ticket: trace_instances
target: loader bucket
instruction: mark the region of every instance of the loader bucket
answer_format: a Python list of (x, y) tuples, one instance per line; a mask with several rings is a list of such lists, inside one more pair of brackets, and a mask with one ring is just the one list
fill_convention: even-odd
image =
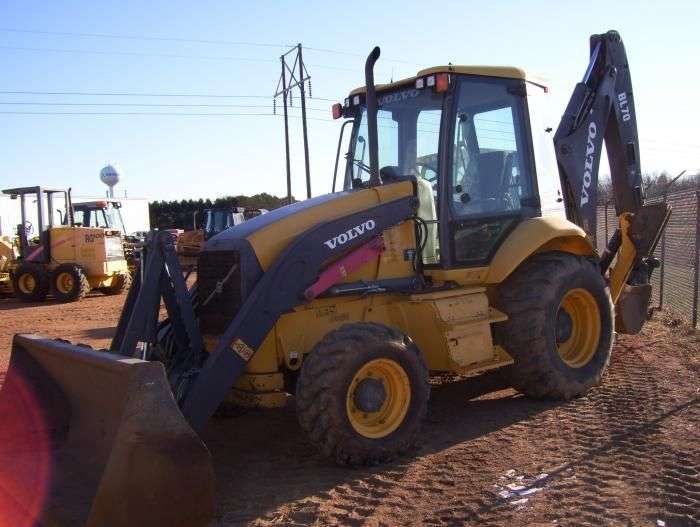
[(0, 391), (0, 527), (59, 526), (201, 526), (208, 525), (214, 514), (214, 475), (209, 451), (178, 410), (161, 363), (143, 361), (31, 335), (15, 335), (8, 373)]
[(626, 284), (615, 307), (615, 328), (617, 332), (624, 334), (636, 334), (640, 332), (644, 324), (648, 318), (649, 309), (652, 293), (652, 286), (648, 284), (637, 285), (633, 286)]

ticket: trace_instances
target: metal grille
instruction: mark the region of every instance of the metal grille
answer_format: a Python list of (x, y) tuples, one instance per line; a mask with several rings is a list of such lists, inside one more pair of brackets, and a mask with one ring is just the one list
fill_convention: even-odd
[[(661, 262), (661, 268), (654, 272), (652, 277), (653, 293), (653, 302), (656, 307), (665, 307), (679, 317), (691, 323), (694, 327), (698, 327), (698, 305), (700, 300), (699, 281), (699, 267), (698, 262), (700, 230), (700, 191), (693, 190), (673, 193), (648, 201), (667, 201), (672, 209), (671, 218), (654, 254)], [(603, 250), (607, 241), (618, 226), (614, 204), (598, 205), (597, 216), (598, 220), (596, 242), (599, 251)]]
[(242, 303), (242, 284), (239, 252), (235, 251), (210, 251), (201, 253), (198, 264), (197, 276), (198, 286), (198, 297), (201, 303), (199, 310), (200, 327), (202, 332), (206, 334), (218, 334), (223, 332), (236, 315)]

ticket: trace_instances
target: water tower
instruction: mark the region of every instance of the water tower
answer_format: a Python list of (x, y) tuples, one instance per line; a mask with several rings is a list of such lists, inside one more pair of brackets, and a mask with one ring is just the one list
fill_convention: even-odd
[(114, 198), (114, 186), (120, 181), (120, 176), (117, 170), (112, 165), (108, 165), (101, 169), (100, 174), (100, 179), (109, 189), (106, 195), (110, 198)]

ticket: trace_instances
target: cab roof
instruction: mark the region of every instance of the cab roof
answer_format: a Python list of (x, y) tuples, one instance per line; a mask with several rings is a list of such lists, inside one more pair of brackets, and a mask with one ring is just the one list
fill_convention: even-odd
[(88, 201), (81, 201), (73, 204), (73, 208), (99, 208), (106, 207), (107, 204), (111, 203), (118, 208), (121, 207), (121, 202), (114, 198), (105, 198), (100, 200)]
[(66, 192), (65, 189), (50, 188), (48, 187), (35, 186), (31, 187), (22, 187), (7, 189), (2, 190), (3, 193), (12, 196), (24, 195), (29, 194), (36, 194), (40, 192), (45, 193), (61, 193)]
[[(436, 66), (421, 70), (413, 77), (406, 78), (387, 84), (377, 84), (375, 87), (377, 91), (384, 91), (415, 83), (416, 79), (429, 75), (437, 73), (449, 73), (469, 75), (476, 75), (490, 77), (518, 79), (534, 83), (541, 86), (545, 86), (545, 81), (541, 78), (537, 76), (529, 75), (523, 69), (510, 66), (465, 65), (445, 65), (443, 66)], [(351, 91), (349, 96), (365, 93), (366, 89), (364, 85)]]

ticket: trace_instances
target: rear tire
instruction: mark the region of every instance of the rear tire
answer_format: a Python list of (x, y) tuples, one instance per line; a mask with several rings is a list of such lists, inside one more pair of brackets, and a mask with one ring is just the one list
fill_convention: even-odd
[(104, 294), (109, 296), (112, 295), (116, 295), (120, 294), (126, 290), (128, 290), (132, 283), (132, 276), (130, 272), (126, 272), (128, 273), (123, 273), (116, 276), (113, 281), (113, 285), (106, 287), (101, 287), (99, 290)]
[(513, 386), (526, 395), (539, 398), (549, 397), (567, 400), (580, 395), (599, 383), (609, 363), (613, 341), (614, 318), (612, 301), (605, 281), (595, 264), (583, 257), (557, 251), (535, 255), (518, 268), (499, 288), (499, 307), (509, 316), (508, 320), (495, 326), (496, 340), (516, 361), (505, 371)]
[(419, 351), (409, 338), (394, 329), (375, 323), (355, 323), (346, 325), (327, 334), (316, 346), (304, 361), (296, 390), (297, 415), (302, 429), (323, 454), (343, 465), (364, 465), (385, 462), (404, 452), (414, 444), (426, 414), (429, 396), (428, 371)]
[(43, 267), (35, 264), (28, 263), (24, 263), (19, 265), (13, 274), (13, 290), (15, 297), (24, 302), (39, 302), (45, 300), (49, 290), (49, 275)]
[(89, 292), (91, 288), (85, 272), (83, 268), (76, 264), (61, 264), (52, 272), (52, 293), (55, 298), (61, 302), (71, 302), (79, 300), (85, 297)]

